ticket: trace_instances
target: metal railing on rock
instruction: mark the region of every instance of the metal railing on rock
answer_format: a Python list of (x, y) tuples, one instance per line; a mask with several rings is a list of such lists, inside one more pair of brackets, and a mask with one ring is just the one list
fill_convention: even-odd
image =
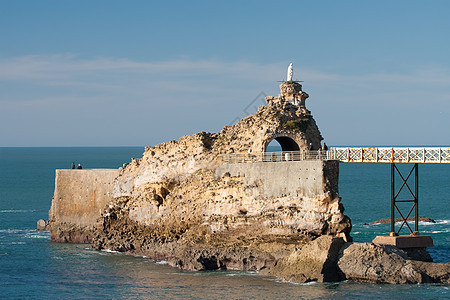
[(220, 156), (223, 162), (230, 163), (270, 162), (294, 161), (313, 160), (337, 160), (341, 162), (362, 163), (450, 163), (450, 147), (333, 147), (328, 150), (313, 150), (291, 151), (274, 152), (252, 153), (242, 153), (224, 154)]
[(230, 163), (239, 163), (262, 162), (273, 162), (292, 161), (315, 160), (328, 160), (332, 159), (330, 156), (332, 152), (319, 150), (315, 151), (304, 150), (302, 151), (290, 151), (274, 152), (252, 153), (242, 153), (224, 154), (220, 156), (223, 162)]

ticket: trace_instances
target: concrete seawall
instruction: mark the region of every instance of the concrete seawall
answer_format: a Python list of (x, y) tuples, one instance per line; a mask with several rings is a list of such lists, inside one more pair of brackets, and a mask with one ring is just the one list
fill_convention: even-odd
[(63, 242), (87, 243), (92, 241), (93, 230), (96, 226), (101, 213), (105, 207), (112, 199), (112, 195), (114, 180), (119, 174), (118, 169), (94, 169), (72, 170), (61, 169), (55, 171), (55, 189), (51, 207), (49, 212), (50, 232), (52, 241)]
[(337, 197), (338, 193), (339, 161), (329, 161), (313, 160), (311, 161), (264, 162), (256, 163), (232, 163), (219, 166), (216, 170), (216, 177), (220, 177), (227, 172), (232, 176), (243, 176), (247, 185), (256, 182), (261, 184), (262, 188), (261, 193), (269, 198), (276, 198), (282, 196), (308, 197), (313, 198), (329, 192), (331, 198)]

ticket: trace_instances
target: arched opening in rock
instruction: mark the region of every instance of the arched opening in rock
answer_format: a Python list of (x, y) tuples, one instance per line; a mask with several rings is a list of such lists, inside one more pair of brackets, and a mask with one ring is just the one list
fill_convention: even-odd
[(265, 152), (289, 151), (299, 151), (300, 149), (298, 145), (292, 138), (284, 136), (280, 136), (282, 137), (277, 137), (271, 141), (268, 145), (265, 150)]
[(265, 152), (277, 152), (282, 151), (281, 145), (274, 139), (266, 146)]

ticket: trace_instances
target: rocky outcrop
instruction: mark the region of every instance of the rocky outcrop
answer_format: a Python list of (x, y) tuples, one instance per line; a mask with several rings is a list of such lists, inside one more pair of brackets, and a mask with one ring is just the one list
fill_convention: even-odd
[(142, 158), (133, 160), (118, 171), (110, 170), (114, 177), (100, 175), (96, 170), (57, 170), (54, 199), (50, 211), (50, 229), (52, 240), (59, 242), (92, 242), (96, 249), (103, 248), (168, 260), (170, 264), (189, 270), (214, 269), (259, 269), (270, 266), (276, 260), (287, 255), (296, 247), (323, 234), (335, 235), (340, 234), (348, 235), (351, 229), (350, 219), (344, 215), (338, 192), (338, 163), (318, 160), (314, 162), (277, 162), (276, 166), (268, 162), (247, 164), (243, 168), (224, 163), (223, 155), (237, 153), (255, 156), (265, 151), (268, 144), (275, 138), (285, 151), (297, 151), (309, 149), (319, 149), (322, 138), (312, 115), (305, 107), (305, 100), (308, 96), (297, 82), (283, 82), (280, 96), (267, 98), (268, 106), (261, 106), (256, 113), (241, 120), (236, 125), (224, 127), (220, 133), (203, 132), (146, 148)]
[(261, 270), (260, 275), (272, 276), (293, 282), (302, 283), (312, 281), (322, 282), (347, 280), (359, 282), (374, 283), (409, 284), (426, 283), (450, 283), (450, 263), (433, 263), (428, 253), (425, 249), (410, 248), (405, 250), (392, 246), (367, 243), (345, 243), (342, 238), (327, 236), (322, 236), (297, 248), (289, 255), (276, 261), (273, 265)]
[(450, 263), (436, 263), (413, 260), (406, 252), (395, 247), (387, 245), (379, 245), (368, 243), (355, 243), (345, 245), (341, 250), (339, 259), (337, 264), (343, 278), (349, 280), (362, 282), (381, 283), (391, 283), (395, 284), (402, 283), (450, 283)]
[[(170, 264), (189, 270), (214, 269), (260, 269), (271, 265), (276, 260), (287, 255), (296, 247), (323, 234), (348, 234), (351, 229), (350, 219), (344, 215), (338, 192), (338, 162), (277, 162), (277, 173), (270, 168), (270, 163), (248, 164), (239, 170), (223, 162), (223, 154), (242, 153), (254, 155), (265, 151), (268, 144), (275, 138), (285, 150), (319, 149), (322, 138), (313, 117), (304, 106), (306, 94), (301, 91), (301, 85), (291, 82), (295, 89), (285, 89), (280, 96), (267, 99), (269, 106), (261, 106), (256, 113), (241, 120), (235, 125), (226, 127), (219, 133), (200, 133), (151, 147), (147, 147), (141, 159), (135, 159), (122, 170), (114, 183), (113, 199), (99, 218), (100, 222), (93, 244), (98, 249), (105, 248), (132, 253), (141, 253), (148, 256), (168, 260)], [(298, 104), (295, 97), (301, 100)]]
[(278, 277), (294, 282), (352, 280), (356, 281), (393, 283), (449, 282), (449, 264), (434, 264), (425, 250), (410, 249), (406, 252), (394, 247), (365, 244), (343, 244), (350, 240), (351, 221), (345, 214), (338, 191), (339, 164), (335, 161), (303, 161), (253, 162), (249, 164), (234, 164), (224, 162), (223, 155), (240, 153), (255, 158), (274, 139), (280, 143), (284, 151), (319, 150), (322, 137), (312, 116), (304, 105), (308, 96), (297, 81), (286, 81), (280, 86), (281, 94), (277, 97), (266, 97), (268, 106), (261, 106), (256, 113), (241, 120), (235, 125), (226, 127), (219, 133), (203, 132), (146, 148), (142, 158), (133, 160), (119, 170), (56, 170), (55, 191), (49, 215), (50, 239), (57, 242), (91, 243), (95, 249), (107, 249), (169, 261), (170, 265), (185, 270), (262, 270), (261, 274)]
[[(269, 194), (270, 186), (264, 186), (264, 180), (271, 179), (257, 173), (270, 174), (270, 164), (254, 165), (258, 172), (252, 173), (250, 169), (240, 175), (220, 172), (228, 169), (223, 166), (215, 170), (199, 170), (184, 180), (173, 186), (158, 184), (148, 186), (148, 190), (137, 198), (127, 197), (118, 198), (102, 215), (102, 223), (94, 240), (94, 246), (99, 249), (105, 248), (167, 260), (170, 264), (187, 270), (220, 269), (258, 269), (269, 266), (276, 260), (288, 254), (296, 247), (322, 234), (348, 233), (351, 227), (349, 219), (342, 214), (342, 210), (334, 183), (329, 182), (337, 178), (326, 176), (327, 164), (338, 165), (334, 162), (318, 162), (295, 162), (299, 169), (311, 169), (308, 176), (319, 176), (316, 180), (310, 179), (318, 185), (306, 185), (303, 193), (300, 186), (290, 192), (284, 188), (284, 194), (278, 191), (273, 195)], [(282, 185), (288, 187), (289, 180), (281, 179)], [(230, 172), (246, 170), (229, 167)], [(320, 188), (320, 192), (310, 192)]]
[(48, 220), (39, 219), (37, 222), (36, 230), (39, 231), (48, 231), (48, 224), (49, 224)]
[(89, 244), (93, 242), (93, 237), (96, 231), (94, 226), (81, 226), (73, 223), (65, 222), (57, 222), (59, 223), (54, 222), (51, 226), (49, 231), (50, 231), (51, 240), (54, 242), (63, 243), (70, 243)]
[[(391, 222), (391, 218), (387, 218), (385, 219), (377, 220), (370, 223), (370, 225), (385, 224), (387, 224)], [(423, 222), (436, 223), (434, 219), (426, 217), (420, 217), (419, 215), (419, 221)], [(409, 222), (414, 222), (415, 220), (414, 216), (406, 219)], [(400, 218), (397, 218), (393, 221), (397, 222), (401, 222), (404, 220)]]
[[(148, 184), (159, 184), (165, 191), (169, 190), (171, 185), (177, 184), (201, 169), (213, 169), (221, 164), (220, 155), (230, 153), (259, 153), (264, 152), (268, 144), (274, 139), (283, 138), (291, 142), (285, 145), (296, 145), (299, 150), (312, 148), (316, 149), (320, 148), (321, 135), (313, 118), (309, 113), (305, 114), (300, 108), (286, 102), (275, 106), (260, 106), (257, 113), (241, 120), (235, 125), (226, 127), (219, 133), (209, 133), (203, 132), (190, 136), (184, 136), (179, 140), (160, 144), (153, 147), (147, 147), (141, 159), (134, 159), (121, 173), (115, 184), (114, 193), (114, 198), (125, 196), (137, 197)], [(301, 120), (307, 120), (300, 126)]]
[(325, 282), (339, 281), (340, 277), (337, 266), (337, 261), (340, 249), (344, 243), (344, 239), (330, 236), (322, 236), (306, 244), (300, 249), (296, 249), (288, 256), (277, 261), (273, 267), (266, 268), (259, 273), (265, 275), (277, 277), (289, 281), (300, 283), (312, 281)]

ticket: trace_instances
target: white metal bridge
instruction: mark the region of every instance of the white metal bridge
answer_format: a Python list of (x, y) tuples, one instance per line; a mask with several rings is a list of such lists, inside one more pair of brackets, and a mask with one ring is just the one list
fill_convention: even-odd
[[(221, 156), (222, 161), (228, 163), (277, 162), (282, 162), (312, 160), (336, 160), (347, 163), (391, 163), (391, 229), (390, 236), (396, 237), (402, 229), (405, 224), (412, 235), (418, 235), (418, 222), (419, 224), (418, 201), (419, 196), (418, 187), (418, 163), (450, 163), (450, 147), (332, 147), (328, 150), (304, 151), (293, 151), (254, 153), (226, 154)], [(398, 163), (413, 163), (414, 165), (407, 176), (403, 176), (395, 164)], [(407, 214), (402, 213), (399, 206), (399, 202), (410, 202), (414, 203)], [(412, 197), (412, 199), (398, 199), (403, 188), (407, 189)], [(395, 212), (397, 211), (403, 221), (399, 229), (395, 229)], [(415, 212), (414, 223), (414, 230), (408, 225), (408, 218), (411, 214), (413, 210)], [(399, 189), (395, 188), (396, 176), (401, 179), (401, 184)], [(410, 187), (409, 179), (414, 172), (414, 185)], [(426, 247), (431, 246), (427, 244), (421, 246)]]
[(334, 147), (330, 149), (330, 158), (343, 162), (377, 163), (450, 163), (450, 147)]
[(274, 152), (224, 154), (221, 157), (224, 162), (233, 163), (270, 162), (291, 161), (314, 160), (337, 160), (341, 162), (362, 163), (450, 163), (450, 147), (332, 147), (328, 150), (313, 150)]

